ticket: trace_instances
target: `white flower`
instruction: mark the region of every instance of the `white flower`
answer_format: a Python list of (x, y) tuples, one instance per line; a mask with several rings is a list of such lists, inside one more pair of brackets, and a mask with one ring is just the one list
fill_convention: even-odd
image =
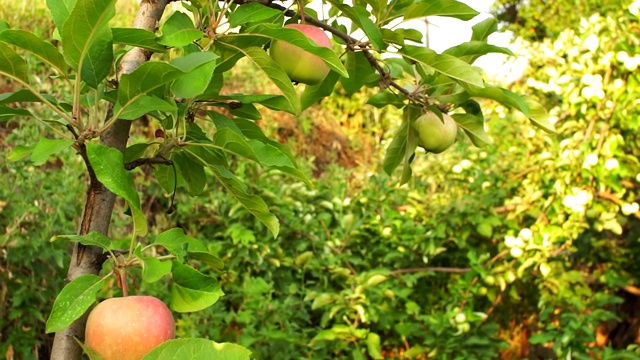
[(543, 244), (542, 242), (543, 247), (547, 248), (551, 247), (551, 242), (549, 238), (550, 238), (549, 234), (547, 233), (546, 232), (543, 236)]
[(584, 46), (591, 52), (593, 53), (594, 52), (598, 49), (599, 45), (599, 40), (598, 36), (592, 33), (586, 38), (584, 42)]
[(640, 57), (636, 56), (632, 57), (629, 57), (624, 60), (623, 61), (624, 66), (627, 70), (631, 71), (635, 71), (640, 65)]
[(630, 204), (628, 203), (626, 203), (621, 206), (621, 210), (624, 215), (629, 215), (634, 214), (640, 210), (640, 206), (638, 203), (634, 202)]
[(545, 277), (549, 274), (551, 270), (548, 264), (546, 263), (541, 263), (539, 267), (540, 272), (543, 277)]
[(346, 206), (350, 205), (351, 201), (351, 198), (348, 197), (343, 200), (343, 205)]
[(610, 158), (612, 159), (607, 159), (605, 163), (605, 169), (609, 170), (610, 171), (619, 167), (619, 162), (614, 158)]
[(639, 13), (640, 7), (640, 1), (637, 0), (635, 1), (629, 5), (628, 10), (631, 14), (637, 17)]
[(523, 252), (522, 248), (518, 247), (514, 247), (510, 249), (510, 253), (512, 257), (516, 258), (520, 258), (523, 254)]
[(589, 154), (588, 154), (584, 161), (583, 166), (585, 168), (589, 168), (596, 165), (598, 162), (598, 158), (597, 154), (591, 153)]
[(636, 181), (640, 182), (640, 174), (639, 172), (636, 176)]
[(624, 80), (618, 78), (614, 80), (613, 84), (616, 89), (619, 89), (623, 87), (624, 85)]
[(519, 237), (523, 239), (524, 240), (530, 240), (532, 237), (532, 231), (528, 228), (522, 228), (519, 233)]
[(627, 59), (629, 58), (629, 54), (625, 51), (620, 51), (616, 53), (616, 59), (621, 62), (623, 62)]
[(461, 166), (465, 169), (466, 169), (472, 166), (472, 162), (466, 159), (463, 159), (460, 163)]
[(453, 166), (452, 171), (453, 172), (458, 174), (462, 172), (463, 170), (462, 166), (461, 166), (458, 164), (457, 164)]
[(519, 247), (524, 247), (524, 243), (522, 239), (522, 238), (509, 235), (508, 235), (506, 236), (505, 237), (505, 246), (506, 246), (510, 248)]

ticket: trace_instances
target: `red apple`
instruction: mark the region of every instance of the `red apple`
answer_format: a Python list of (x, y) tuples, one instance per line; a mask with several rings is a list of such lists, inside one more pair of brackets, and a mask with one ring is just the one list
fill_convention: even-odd
[(85, 344), (101, 355), (106, 360), (136, 360), (140, 359), (158, 345), (165, 341), (175, 337), (175, 323), (171, 312), (165, 304), (155, 297), (147, 296), (130, 296), (124, 297), (107, 299), (98, 304), (91, 312), (86, 323)]
[[(274, 61), (282, 67), (292, 81), (313, 85), (321, 83), (330, 71), (328, 67), (321, 58), (289, 43), (276, 40), (271, 43), (270, 55)], [(300, 31), (318, 45), (327, 48), (332, 48), (331, 42), (325, 32), (321, 29), (312, 25), (302, 24), (289, 24), (284, 27), (296, 29)]]

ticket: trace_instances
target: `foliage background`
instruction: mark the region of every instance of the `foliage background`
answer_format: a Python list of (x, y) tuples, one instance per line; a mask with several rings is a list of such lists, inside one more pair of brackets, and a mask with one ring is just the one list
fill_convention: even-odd
[[(532, 3), (531, 8), (520, 4), (519, 21), (504, 19), (518, 37), (515, 44), (526, 51), (529, 68), (512, 89), (534, 95), (550, 109), (559, 133), (554, 137), (535, 131), (524, 118), (495, 105), (485, 114), (494, 145), (480, 150), (464, 140), (442, 155), (417, 156), (412, 183), (400, 188), (378, 168), (400, 115), (395, 111), (369, 108), (364, 97), (350, 97), (339, 91), (297, 119), (266, 112), (261, 125), (308, 159), (305, 172), (315, 174), (315, 188), (241, 162), (235, 165), (280, 218), (283, 227), (275, 240), (260, 223), (210, 183), (208, 200), (180, 195), (176, 215), (164, 215), (168, 201), (156, 183), (145, 181), (145, 207), (156, 234), (175, 225), (204, 240), (226, 263), (226, 272), (220, 275), (225, 297), (210, 309), (178, 318), (179, 335), (238, 342), (252, 350), (256, 358), (462, 358), (633, 358), (639, 332), (638, 293), (638, 177), (639, 54), (638, 3), (618, 2), (612, 6), (586, 3), (575, 23), (568, 18), (546, 18), (564, 14), (570, 2), (556, 2), (559, 10), (551, 12)], [(45, 316), (63, 283), (66, 246), (48, 241), (54, 234), (74, 232), (84, 192), (79, 160), (68, 152), (38, 168), (11, 155), (16, 144), (28, 144), (42, 131), (34, 125), (16, 127), (14, 122), (0, 122), (1, 175), (8, 185), (0, 189), (0, 223), (4, 232), (0, 238), (0, 353), (9, 358), (46, 358), (50, 339), (44, 335)], [(53, 25), (31, 21), (42, 18), (43, 4), (27, 8), (0, 9), (0, 16), (17, 27), (38, 29), (50, 37)], [(267, 86), (246, 63), (230, 82), (240, 90)], [(112, 238), (128, 233), (121, 203)], [(163, 293), (152, 284), (138, 284), (139, 292)], [(135, 130), (142, 138), (155, 129), (153, 122)], [(540, 30), (539, 23), (563, 25)], [(39, 68), (46, 83), (46, 69)]]

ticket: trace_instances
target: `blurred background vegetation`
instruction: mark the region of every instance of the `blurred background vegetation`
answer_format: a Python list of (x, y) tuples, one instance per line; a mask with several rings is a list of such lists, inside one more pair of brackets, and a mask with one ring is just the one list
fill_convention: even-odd
[[(479, 359), (535, 359), (569, 358), (637, 359), (640, 334), (640, 217), (639, 200), (640, 55), (639, 2), (594, 0), (581, 2), (498, 0), (495, 14), (514, 35), (513, 47), (525, 55), (529, 65), (520, 80), (510, 85), (514, 91), (536, 96), (549, 110), (559, 133), (555, 137), (535, 130), (526, 119), (491, 103), (482, 104), (494, 145), (479, 150), (465, 140), (440, 156), (417, 154), (412, 183), (399, 188), (379, 167), (388, 141), (400, 120), (398, 111), (366, 106), (367, 95), (346, 96), (340, 89), (298, 118), (265, 110), (259, 125), (298, 154), (304, 170), (315, 177), (314, 189), (278, 173), (238, 161), (236, 167), (281, 220), (281, 233), (275, 240), (259, 222), (214, 184), (209, 184), (208, 197), (192, 198), (179, 191), (177, 212), (167, 216), (168, 198), (145, 169), (135, 170), (153, 234), (177, 226), (203, 240), (225, 261), (226, 271), (218, 276), (226, 295), (212, 308), (193, 314), (178, 314), (178, 334), (240, 343), (252, 350), (256, 359), (398, 358)], [(0, 122), (0, 228), (0, 356), (9, 359), (47, 358), (51, 339), (44, 331), (44, 322), (63, 283), (68, 259), (66, 244), (48, 241), (53, 235), (75, 233), (83, 203), (86, 180), (82, 163), (71, 151), (38, 167), (19, 156), (19, 146), (32, 146), (45, 130), (27, 122)], [(55, 36), (43, 1), (6, 3), (0, 9), (0, 17), (16, 28), (29, 29), (46, 38)], [(227, 82), (228, 92), (256, 93), (268, 86), (249, 64), (243, 64)], [(114, 217), (112, 239), (128, 233), (124, 204), (120, 204)], [(118, 2), (120, 26), (128, 24), (136, 9), (133, 1)], [(137, 291), (163, 297), (163, 285), (136, 283)], [(140, 122), (134, 133), (138, 137), (153, 136), (156, 124)], [(43, 83), (47, 82), (47, 68), (31, 63)], [(8, 82), (0, 80), (2, 93), (14, 90)]]

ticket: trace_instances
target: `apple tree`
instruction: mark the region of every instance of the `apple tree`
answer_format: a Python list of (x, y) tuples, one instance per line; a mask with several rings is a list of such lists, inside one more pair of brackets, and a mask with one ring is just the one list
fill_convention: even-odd
[[(280, 227), (276, 214), (234, 174), (234, 161), (253, 161), (269, 171), (279, 171), (313, 185), (287, 147), (266, 136), (256, 122), (262, 116), (258, 109), (299, 114), (340, 87), (350, 96), (365, 88), (379, 89), (368, 99), (370, 106), (403, 108), (403, 117), (384, 157), (384, 170), (404, 185), (412, 177), (412, 164), (418, 145), (433, 153), (443, 151), (456, 139), (482, 146), (490, 142), (484, 130), (485, 119), (478, 99), (488, 99), (520, 112), (544, 131), (555, 132), (544, 109), (534, 100), (488, 83), (473, 62), (481, 56), (494, 52), (512, 55), (511, 50), (488, 44), (488, 36), (497, 30), (497, 21), (491, 18), (474, 25), (470, 40), (438, 53), (423, 45), (424, 34), (406, 25), (406, 21), (440, 15), (468, 22), (479, 12), (456, 0), (361, 1), (348, 4), (338, 0), (325, 1), (322, 13), (300, 3), (282, 5), (269, 1), (194, 1), (169, 4), (169, 0), (142, 0), (132, 28), (121, 28), (109, 26), (116, 13), (115, 0), (68, 0), (47, 2), (57, 33), (56, 44), (2, 21), (0, 25), (0, 74), (21, 90), (0, 94), (0, 120), (38, 121), (43, 129), (40, 138), (15, 148), (13, 158), (29, 157), (36, 165), (62, 151), (75, 151), (85, 164), (89, 180), (82, 219), (76, 234), (55, 236), (53, 240), (73, 243), (66, 285), (57, 298), (47, 322), (47, 332), (56, 332), (52, 359), (80, 359), (83, 349), (97, 359), (95, 349), (82, 345), (89, 308), (95, 303), (98, 293), (115, 277), (119, 295), (128, 296), (132, 267), (141, 267), (143, 282), (170, 282), (169, 306), (172, 311), (186, 313), (206, 309), (224, 295), (214, 275), (225, 267), (223, 261), (207, 251), (206, 242), (187, 234), (181, 228), (150, 230), (139, 196), (142, 184), (135, 175), (138, 168), (150, 168), (167, 195), (183, 192), (196, 197), (204, 193), (209, 178), (215, 181), (261, 222), (275, 238)], [(145, 359), (192, 354), (207, 357), (249, 358), (249, 351), (241, 346), (200, 339), (168, 340), (147, 355)], [(225, 76), (245, 57), (277, 87), (277, 93), (230, 94), (225, 91)], [(108, 237), (116, 197), (127, 203), (132, 231), (124, 242)], [(48, 66), (57, 84), (56, 91), (42, 91), (24, 56), (34, 57)], [(142, 118), (151, 120), (157, 129), (154, 138), (128, 143), (133, 125)], [(208, 273), (193, 264), (206, 264)], [(172, 202), (168, 212), (176, 210)]]

